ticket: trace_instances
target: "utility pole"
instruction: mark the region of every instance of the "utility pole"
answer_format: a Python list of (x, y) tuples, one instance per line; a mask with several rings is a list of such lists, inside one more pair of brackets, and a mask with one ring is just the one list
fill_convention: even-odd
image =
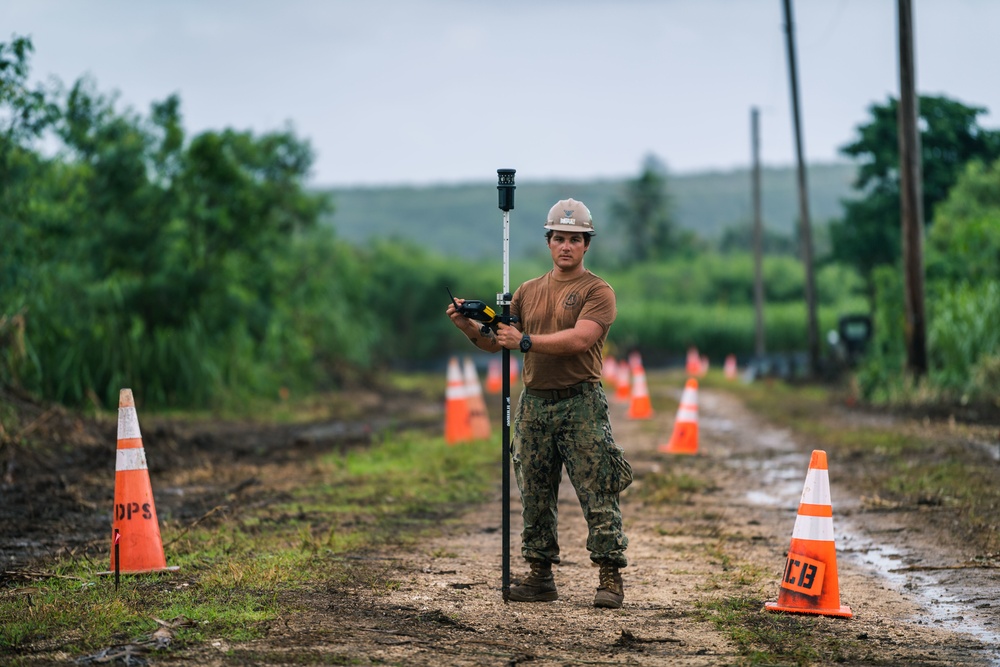
[(911, 0), (898, 0), (898, 11), (900, 98), (898, 110), (902, 244), (905, 319), (904, 330), (907, 354), (907, 369), (915, 378), (927, 373), (926, 325), (924, 307), (924, 284), (923, 251), (924, 216), (922, 200), (921, 144), (918, 126), (919, 103), (915, 82), (914, 43)]
[(752, 163), (753, 227), (754, 275), (755, 325), (755, 354), (758, 359), (762, 358), (766, 352), (764, 320), (763, 316), (764, 298), (764, 293), (762, 269), (763, 236), (762, 232), (760, 160), (759, 151), (760, 146), (759, 137), (759, 110), (755, 107), (751, 107), (752, 158)]
[(815, 282), (813, 264), (813, 254), (807, 190), (807, 183), (802, 144), (797, 73), (791, 0), (783, 0), (786, 28), (786, 37), (795, 140), (796, 146), (798, 192), (799, 197), (800, 237), (801, 254), (805, 270), (805, 294), (807, 305), (808, 339), (810, 370), (813, 377), (819, 373), (819, 339), (815, 293)]

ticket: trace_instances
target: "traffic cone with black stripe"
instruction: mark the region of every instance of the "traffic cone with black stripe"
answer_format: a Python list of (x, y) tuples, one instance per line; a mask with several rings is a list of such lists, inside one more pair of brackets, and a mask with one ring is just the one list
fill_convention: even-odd
[(825, 451), (815, 449), (812, 454), (778, 594), (778, 601), (765, 603), (767, 611), (813, 614), (849, 618), (853, 612), (840, 601), (827, 457)]
[(680, 454), (696, 454), (698, 450), (698, 381), (691, 377), (685, 384), (678, 410), (671, 438), (668, 442), (659, 446), (658, 450), (665, 453)]
[(180, 569), (167, 566), (148, 471), (146, 458), (133, 397), (131, 389), (121, 389), (119, 403), (111, 561), (111, 570), (105, 574), (117, 573), (142, 573)]

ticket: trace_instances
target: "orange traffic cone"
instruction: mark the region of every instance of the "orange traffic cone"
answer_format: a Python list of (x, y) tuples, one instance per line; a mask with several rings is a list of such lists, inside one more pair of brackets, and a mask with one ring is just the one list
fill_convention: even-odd
[(641, 360), (637, 352), (632, 361), (633, 366), (632, 368), (633, 378), (630, 404), (627, 412), (626, 417), (630, 419), (648, 419), (652, 418), (653, 414), (645, 373)]
[(672, 435), (668, 443), (659, 445), (658, 451), (666, 453), (683, 454), (696, 454), (698, 449), (698, 383), (696, 379), (692, 378), (687, 381), (680, 401)]
[(497, 358), (492, 358), (489, 363), (486, 384), (486, 391), (491, 394), (498, 394), (502, 389), (502, 360)]
[(736, 355), (730, 354), (725, 358), (724, 371), (725, 377), (729, 380), (734, 380), (737, 376), (737, 364)]
[(617, 365), (617, 379), (616, 390), (614, 398), (615, 403), (629, 402), (631, 395), (630, 372), (628, 364), (620, 361)]
[(468, 441), (472, 438), (470, 415), (467, 399), (467, 391), (457, 357), (452, 357), (448, 364), (445, 410), (445, 439), (448, 444), (455, 444)]
[(602, 379), (613, 382), (617, 379), (617, 362), (614, 357), (608, 357), (603, 360), (602, 371)]
[(699, 375), (701, 370), (701, 359), (696, 348), (694, 347), (689, 347), (686, 359), (686, 373), (690, 376)]
[[(119, 405), (112, 543), (110, 571), (103, 574), (120, 573), (140, 573), (180, 569), (176, 567), (167, 567), (159, 528), (142, 439), (131, 389), (120, 389)], [(114, 548), (118, 540), (118, 550)]]
[(471, 359), (466, 357), (464, 363), (464, 378), (467, 397), (467, 404), (470, 415), (470, 430), (472, 439), (488, 439), (491, 435), (491, 427), (482, 389), (476, 369)]
[(510, 367), (509, 378), (510, 386), (513, 387), (517, 384), (520, 376), (520, 366), (516, 357), (512, 355), (510, 357)]
[(840, 603), (827, 458), (825, 451), (813, 450), (781, 582), (777, 603), (765, 603), (766, 610), (843, 617), (852, 617), (852, 610)]

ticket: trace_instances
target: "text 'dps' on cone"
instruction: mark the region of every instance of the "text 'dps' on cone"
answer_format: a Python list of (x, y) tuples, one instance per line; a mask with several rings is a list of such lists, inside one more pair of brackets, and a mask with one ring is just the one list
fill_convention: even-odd
[(120, 389), (113, 522), (111, 550), (111, 568), (107, 575), (116, 572), (114, 540), (115, 531), (119, 532), (118, 571), (122, 573), (140, 573), (180, 569), (176, 567), (167, 567), (148, 471), (143, 443), (131, 389)]
[(463, 372), (467, 395), (467, 404), (470, 416), (470, 431), (472, 439), (489, 439), (491, 435), (491, 427), (483, 392), (475, 366), (471, 358), (467, 357), (464, 359)]
[(633, 360), (632, 369), (633, 377), (631, 391), (631, 398), (628, 410), (625, 416), (629, 419), (649, 419), (653, 417), (653, 410), (651, 404), (645, 372), (640, 358), (636, 355)]
[(804, 487), (776, 603), (769, 602), (764, 605), (767, 610), (851, 618), (851, 609), (840, 602), (827, 457), (823, 450), (813, 450)]
[(658, 449), (660, 452), (676, 454), (696, 454), (698, 450), (698, 381), (691, 377), (685, 384), (670, 440), (665, 444), (661, 444)]
[(453, 356), (449, 361), (447, 372), (447, 382), (445, 402), (445, 439), (448, 444), (456, 444), (472, 440), (470, 412), (468, 404), (468, 393), (458, 359)]

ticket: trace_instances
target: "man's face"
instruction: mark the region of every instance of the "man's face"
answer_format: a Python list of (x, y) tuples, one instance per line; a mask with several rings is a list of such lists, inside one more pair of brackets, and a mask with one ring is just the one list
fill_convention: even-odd
[(587, 248), (583, 233), (573, 232), (554, 231), (548, 243), (554, 265), (564, 271), (572, 270), (581, 264)]

